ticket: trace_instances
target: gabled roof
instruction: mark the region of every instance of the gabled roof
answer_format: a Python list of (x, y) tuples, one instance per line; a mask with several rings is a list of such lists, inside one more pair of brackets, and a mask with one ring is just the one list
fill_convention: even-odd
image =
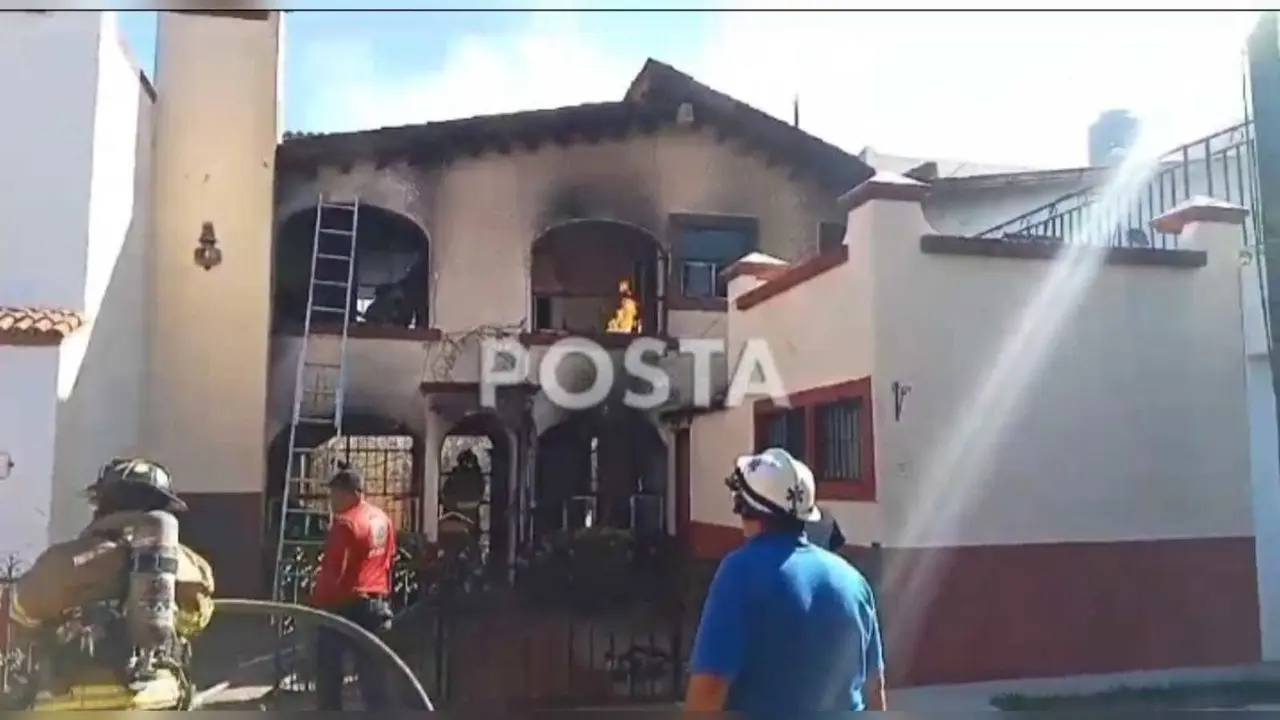
[(283, 169), (313, 168), (319, 164), (343, 166), (366, 160), (384, 164), (400, 161), (431, 163), (490, 152), (506, 153), (520, 147), (531, 149), (547, 143), (566, 145), (626, 136), (634, 132), (648, 132), (687, 120), (679, 117), (681, 105), (688, 103), (694, 112), (689, 124), (711, 126), (723, 137), (740, 139), (778, 163), (786, 163), (840, 195), (875, 174), (871, 167), (858, 158), (795, 127), (705, 85), (666, 64), (651, 59), (647, 61), (620, 102), (597, 103), (386, 128), (360, 132), (329, 134), (286, 133), (277, 153), (277, 164)]
[(677, 108), (683, 102), (690, 102), (695, 108), (695, 121), (700, 117), (721, 132), (739, 135), (777, 160), (789, 162), (796, 168), (810, 172), (821, 182), (840, 193), (850, 190), (874, 175), (874, 169), (858, 157), (771, 115), (716, 90), (665, 63), (649, 58), (633, 81), (623, 100), (656, 107)]

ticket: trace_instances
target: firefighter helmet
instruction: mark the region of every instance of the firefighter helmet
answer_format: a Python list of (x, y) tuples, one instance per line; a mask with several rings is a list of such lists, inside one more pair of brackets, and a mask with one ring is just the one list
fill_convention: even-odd
[(102, 466), (95, 482), (86, 488), (87, 496), (97, 505), (111, 504), (124, 496), (160, 499), (163, 509), (170, 512), (183, 512), (187, 510), (187, 504), (179, 498), (173, 490), (171, 473), (164, 466), (143, 458), (131, 457), (117, 457)]

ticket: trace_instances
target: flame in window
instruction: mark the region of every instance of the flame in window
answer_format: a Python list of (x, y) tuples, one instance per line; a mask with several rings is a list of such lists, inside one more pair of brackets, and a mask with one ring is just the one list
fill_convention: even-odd
[(639, 315), (639, 306), (636, 300), (629, 280), (623, 279), (619, 284), (619, 304), (612, 317), (606, 327), (607, 332), (629, 334), (638, 333), (642, 330)]

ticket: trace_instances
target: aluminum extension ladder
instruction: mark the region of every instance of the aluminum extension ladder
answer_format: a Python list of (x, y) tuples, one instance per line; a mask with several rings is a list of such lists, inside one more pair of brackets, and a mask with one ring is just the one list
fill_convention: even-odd
[[(333, 468), (318, 468), (313, 448), (298, 446), (300, 426), (328, 426), (334, 429), (336, 437), (342, 437), (348, 333), (353, 307), (352, 297), (360, 206), (358, 199), (349, 203), (329, 202), (321, 195), (317, 203), (304, 325), (300, 352), (296, 370), (284, 487), (276, 516), (278, 537), (272, 583), (272, 598), (278, 601), (299, 602), (299, 592), (306, 580), (298, 575), (304, 568), (294, 566), (291, 570), (296, 553), (323, 544), (309, 529), (316, 527), (316, 521), (327, 519), (327, 512), (307, 508), (306, 500), (313, 499)], [(323, 325), (342, 324), (337, 363), (313, 360), (312, 327), (317, 323)], [(336, 377), (331, 397), (328, 392), (310, 393), (318, 402), (308, 403), (307, 383), (321, 381)]]

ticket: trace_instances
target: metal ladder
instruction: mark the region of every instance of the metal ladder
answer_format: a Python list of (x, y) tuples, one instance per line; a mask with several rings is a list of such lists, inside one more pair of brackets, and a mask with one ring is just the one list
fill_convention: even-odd
[[(296, 370), (284, 489), (279, 500), (276, 556), (272, 580), (272, 598), (278, 601), (298, 601), (297, 592), (300, 583), (296, 577), (286, 588), (284, 572), (296, 549), (318, 546), (322, 541), (307, 536), (314, 522), (328, 517), (327, 512), (307, 510), (303, 501), (316, 491), (311, 488), (325, 481), (332, 468), (317, 468), (313, 448), (298, 448), (299, 426), (330, 426), (336, 431), (335, 437), (342, 437), (346, 376), (345, 360), (347, 353), (348, 330), (352, 312), (352, 295), (360, 204), (358, 199), (348, 203), (329, 202), (321, 195), (317, 203), (306, 309), (300, 352)], [(313, 321), (322, 324), (341, 323), (338, 363), (315, 361), (310, 357)], [(332, 395), (332, 413), (307, 407), (307, 381), (334, 374), (337, 378)], [(321, 393), (321, 400), (329, 394)]]

